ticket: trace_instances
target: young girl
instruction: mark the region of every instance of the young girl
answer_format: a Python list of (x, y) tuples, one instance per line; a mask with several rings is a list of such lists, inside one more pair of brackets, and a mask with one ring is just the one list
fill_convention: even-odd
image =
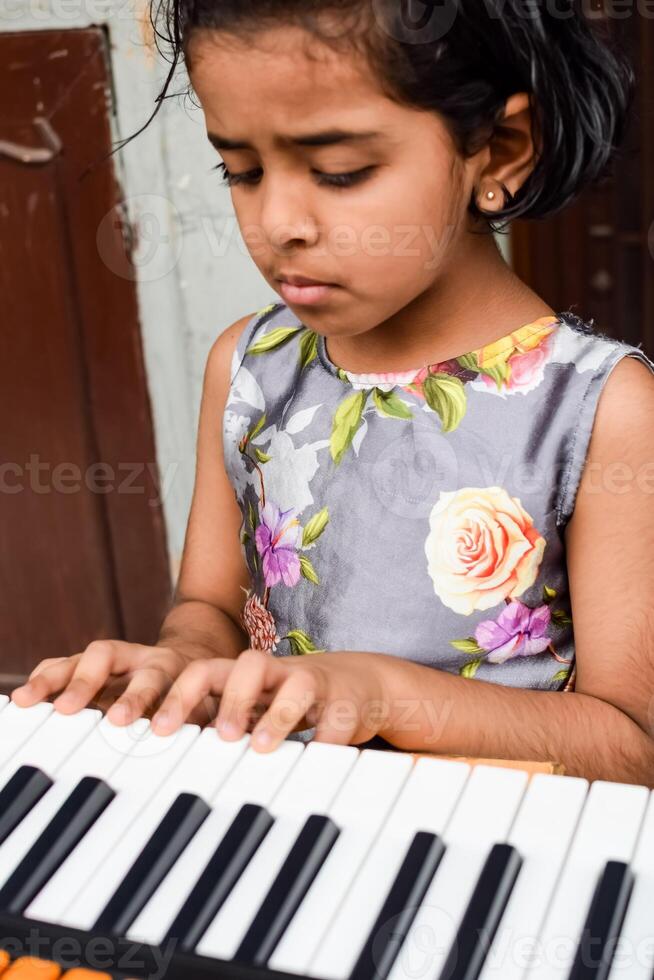
[(252, 259), (281, 300), (238, 321), (219, 334), (208, 357), (199, 427), (196, 483), (176, 597), (155, 647), (98, 639), (82, 653), (41, 662), (12, 699), (23, 706), (56, 694), (55, 709), (75, 713), (103, 690), (118, 693), (108, 717), (121, 725), (157, 708), (152, 727), (162, 735), (205, 713), (228, 740), (253, 729), (252, 746), (269, 752), (286, 736), (360, 744), (378, 735), (402, 750), (561, 761), (569, 774), (654, 785), (651, 697), (654, 690), (654, 509), (650, 469), (654, 458), (654, 364), (640, 349), (602, 335), (573, 313), (556, 313), (510, 270), (492, 234), (513, 218), (538, 219), (554, 213), (603, 173), (621, 139), (634, 78), (621, 57), (575, 5), (513, 0), (471, 0), (423, 6), (380, 0), (171, 0), (167, 13), (176, 59), (184, 55)]

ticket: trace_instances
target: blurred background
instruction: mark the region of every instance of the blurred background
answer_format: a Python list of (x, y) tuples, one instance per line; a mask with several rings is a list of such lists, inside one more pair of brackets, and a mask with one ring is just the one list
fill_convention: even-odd
[[(0, 295), (2, 299), (0, 383), (0, 691), (12, 690), (42, 658), (71, 655), (101, 636), (154, 643), (177, 577), (194, 478), (195, 438), (204, 365), (212, 341), (231, 322), (279, 299), (259, 274), (239, 233), (228, 189), (213, 170), (217, 157), (206, 140), (202, 113), (187, 96), (167, 97), (151, 126), (119, 152), (88, 170), (149, 118), (169, 66), (154, 48), (147, 4), (129, 0), (1, 0), (0, 11)], [(609, 180), (583, 195), (560, 215), (540, 222), (516, 222), (498, 239), (508, 262), (557, 312), (570, 309), (605, 333), (654, 353), (654, 6), (645, 0), (623, 1), (592, 13), (607, 18), (629, 51), (639, 82), (628, 140)], [(170, 93), (184, 93), (187, 78), (181, 73)]]

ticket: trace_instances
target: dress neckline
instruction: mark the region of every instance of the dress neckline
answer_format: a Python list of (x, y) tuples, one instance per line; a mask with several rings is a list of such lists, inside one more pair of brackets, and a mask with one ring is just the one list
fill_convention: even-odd
[(333, 375), (355, 386), (382, 384), (386, 386), (404, 385), (412, 383), (418, 376), (441, 370), (451, 370), (453, 366), (471, 367), (476, 363), (479, 367), (491, 366), (499, 360), (506, 360), (513, 353), (523, 353), (534, 348), (551, 333), (554, 328), (564, 322), (562, 314), (554, 313), (531, 321), (472, 351), (456, 355), (446, 360), (399, 372), (354, 372), (345, 370), (334, 363), (327, 352), (325, 336), (318, 334), (317, 349), (318, 357), (324, 368)]

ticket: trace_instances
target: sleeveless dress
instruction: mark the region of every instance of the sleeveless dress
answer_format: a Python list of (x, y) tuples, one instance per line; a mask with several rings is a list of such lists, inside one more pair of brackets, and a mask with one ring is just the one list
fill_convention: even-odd
[(224, 463), (242, 513), (241, 546), (252, 582), (244, 597), (242, 622), (252, 645), (278, 656), (337, 650), (368, 651), (393, 655), (468, 677), (523, 688), (566, 690), (574, 689), (574, 637), (563, 534), (574, 508), (599, 397), (610, 371), (625, 356), (637, 357), (654, 372), (654, 364), (640, 348), (605, 336), (571, 312), (537, 319), (479, 349), (416, 370), (392, 374), (355, 374), (330, 361), (323, 336), (307, 328), (281, 301), (258, 311), (246, 325), (233, 355), (230, 386), (223, 419)]

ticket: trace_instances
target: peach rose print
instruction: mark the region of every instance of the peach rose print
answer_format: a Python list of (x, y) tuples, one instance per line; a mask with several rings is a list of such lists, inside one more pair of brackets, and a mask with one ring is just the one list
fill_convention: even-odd
[(491, 608), (504, 600), (518, 597), (535, 582), (547, 540), (533, 526), (532, 519), (522, 506), (519, 499), (510, 496), (503, 487), (465, 487), (455, 491), (441, 493), (429, 516), (430, 530), (424, 545), (428, 571), (436, 594), (444, 604), (457, 613), (464, 615)]

